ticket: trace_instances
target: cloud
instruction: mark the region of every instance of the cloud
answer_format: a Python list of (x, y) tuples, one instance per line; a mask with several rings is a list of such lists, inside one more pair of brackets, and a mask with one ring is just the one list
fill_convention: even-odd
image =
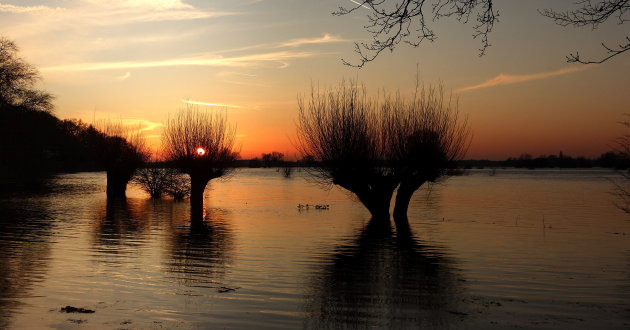
[(293, 39), (289, 41), (279, 44), (278, 47), (295, 47), (304, 45), (309, 44), (320, 44), (324, 43), (343, 42), (348, 41), (338, 36), (333, 36), (329, 34), (325, 34), (321, 37), (317, 38), (307, 38)]
[(131, 73), (130, 72), (126, 72), (124, 75), (116, 77), (118, 78), (116, 79), (123, 81), (127, 79), (131, 76)]
[(44, 72), (91, 71), (121, 69), (144, 68), (169, 67), (180, 66), (202, 66), (225, 67), (239, 67), (254, 66), (264, 62), (278, 62), (286, 66), (285, 60), (299, 58), (313, 57), (316, 53), (308, 52), (297, 52), (281, 51), (277, 52), (265, 53), (228, 57), (205, 55), (153, 61), (135, 61), (113, 62), (99, 62), (83, 63), (59, 66), (45, 67), (40, 70)]
[(106, 26), (136, 23), (190, 20), (211, 18), (230, 15), (234, 15), (238, 13), (209, 11), (201, 10), (177, 0), (114, 0), (110, 1), (92, 0), (83, 0), (76, 6), (65, 8), (40, 6), (20, 6), (0, 3), (0, 12), (19, 14), (27, 14), (41, 16), (45, 15), (64, 23), (74, 23), (83, 27), (96, 26)]
[(163, 123), (148, 121), (150, 120), (138, 119), (122, 119), (122, 124), (126, 127), (130, 128), (134, 133), (141, 133), (159, 128), (165, 125)]
[(44, 6), (19, 6), (8, 4), (0, 4), (0, 12), (6, 13), (21, 14), (36, 14), (43, 15), (41, 14), (47, 15), (54, 14), (60, 12), (65, 10), (57, 7), (55, 8)]
[(574, 66), (571, 67), (549, 72), (536, 73), (532, 74), (516, 75), (499, 74), (499, 75), (480, 84), (461, 88), (454, 92), (463, 92), (496, 86), (512, 84), (544, 79), (581, 71), (587, 69), (587, 66)]
[(185, 4), (180, 0), (89, 0), (89, 2), (96, 3), (111, 3), (131, 7), (138, 7), (151, 8), (163, 10), (170, 9), (188, 9), (193, 8), (191, 5)]
[(202, 101), (188, 100), (182, 99), (181, 101), (184, 103), (193, 105), (212, 106), (221, 107), (240, 108), (247, 108), (247, 107), (235, 105), (222, 104), (216, 103), (200, 102)]
[(220, 77), (224, 77), (239, 76), (249, 78), (255, 78), (258, 76), (255, 74), (243, 73), (239, 72), (227, 71), (221, 71), (216, 74), (216, 76)]

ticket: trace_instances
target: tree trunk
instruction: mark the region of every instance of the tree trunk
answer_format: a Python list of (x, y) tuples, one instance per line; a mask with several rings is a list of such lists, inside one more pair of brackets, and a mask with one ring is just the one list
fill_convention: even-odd
[(393, 213), (395, 222), (398, 224), (400, 222), (403, 226), (407, 221), (407, 217), (408, 207), (411, 199), (416, 190), (420, 188), (426, 181), (421, 179), (409, 179), (402, 182), (401, 183), (396, 194), (395, 204)]
[(372, 187), (372, 189), (367, 188), (352, 190), (351, 191), (355, 193), (364, 206), (369, 210), (373, 218), (380, 219), (389, 219), (390, 215), (389, 212), (391, 200), (395, 186), (390, 187), (391, 186), (384, 186)]
[(209, 179), (196, 175), (190, 175), (191, 183), (190, 203), (191, 213), (191, 222), (203, 222), (203, 196), (206, 186), (209, 181)]
[(126, 195), (126, 188), (128, 181), (126, 177), (114, 171), (107, 171), (107, 182), (106, 193), (108, 198), (124, 198)]

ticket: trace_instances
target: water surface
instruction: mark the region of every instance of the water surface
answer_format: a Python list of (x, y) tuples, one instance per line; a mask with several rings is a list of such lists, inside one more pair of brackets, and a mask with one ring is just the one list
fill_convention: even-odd
[[(616, 173), (603, 170), (500, 170), (492, 177), (487, 170), (472, 171), (470, 175), (452, 178), (443, 184), (425, 187), (416, 193), (409, 212), (410, 230), (402, 230), (391, 224), (370, 221), (369, 214), (350, 195), (336, 188), (326, 190), (306, 180), (304, 171), (287, 180), (273, 169), (243, 169), (228, 180), (213, 181), (206, 192), (206, 219), (204, 227), (190, 227), (188, 203), (149, 199), (143, 192), (131, 187), (126, 200), (106, 200), (104, 172), (60, 175), (50, 192), (1, 196), (0, 204), (0, 328), (103, 328), (107, 329), (186, 328), (417, 328), (628, 328), (630, 324), (630, 218), (614, 207), (610, 180)], [(92, 309), (94, 314), (65, 314), (58, 310), (67, 305)], [(330, 204), (329, 210), (297, 208), (298, 204)]]

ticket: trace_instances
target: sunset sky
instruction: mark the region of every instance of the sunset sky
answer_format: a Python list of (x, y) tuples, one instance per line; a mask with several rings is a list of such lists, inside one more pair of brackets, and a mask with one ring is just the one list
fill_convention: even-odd
[(373, 62), (360, 69), (344, 66), (340, 59), (356, 62), (352, 41), (367, 41), (369, 36), (365, 30), (367, 8), (341, 18), (330, 14), (340, 6), (353, 6), (352, 0), (232, 0), (228, 1), (190, 0), (0, 0), (0, 34), (16, 42), (24, 59), (38, 67), (42, 74), (41, 87), (55, 95), (55, 114), (61, 118), (79, 118), (87, 122), (110, 119), (142, 124), (149, 141), (157, 148), (162, 123), (190, 100), (206, 111), (226, 111), (231, 123), (236, 124), (242, 158), (276, 150), (292, 156), (298, 95), (309, 92), (312, 83), (327, 87), (337, 85), (342, 78), (360, 79), (375, 94), (379, 89), (408, 91), (414, 86), (416, 66), (423, 82), (429, 84), (441, 83), (459, 97), (460, 112), (468, 115), (475, 137), (467, 158), (502, 159), (524, 153), (596, 156), (611, 149), (615, 138), (627, 132), (619, 123), (630, 110), (630, 54), (622, 54), (601, 65), (566, 64), (565, 56), (578, 50), (583, 57), (597, 59), (604, 55), (600, 43), (617, 44), (628, 34), (630, 26), (611, 21), (594, 31), (590, 28), (560, 27), (538, 13), (537, 8), (570, 8), (574, 0), (541, 1), (496, 0), (501, 19), (490, 36), (491, 46), (484, 57), (477, 56), (480, 42), (472, 38), (472, 22), (466, 26), (448, 18), (432, 24), (439, 40), (413, 48), (403, 44), (392, 53), (384, 52)]

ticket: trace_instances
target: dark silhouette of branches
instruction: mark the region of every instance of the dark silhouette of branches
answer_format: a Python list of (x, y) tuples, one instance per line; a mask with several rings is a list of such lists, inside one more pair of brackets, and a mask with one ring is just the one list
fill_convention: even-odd
[[(577, 8), (572, 10), (564, 11), (556, 11), (552, 9), (547, 9), (540, 11), (542, 15), (552, 19), (559, 25), (580, 27), (589, 26), (596, 30), (601, 24), (607, 21), (612, 17), (616, 18), (618, 24), (625, 24), (628, 20), (627, 14), (630, 10), (630, 0), (607, 0), (601, 1), (581, 0), (576, 2)], [(598, 60), (585, 60), (581, 58), (578, 52), (567, 55), (567, 62), (576, 62), (584, 64), (602, 63), (620, 54), (630, 50), (630, 37), (626, 36), (625, 40), (615, 46), (609, 46), (602, 42), (606, 55)]]
[(159, 198), (165, 194), (169, 195), (176, 200), (180, 200), (188, 196), (190, 192), (190, 186), (189, 182), (181, 177), (181, 173), (177, 170), (169, 168), (160, 168), (152, 166), (143, 168), (137, 170), (132, 180), (136, 184), (153, 198)]
[[(474, 19), (473, 38), (480, 38), (481, 44), (478, 55), (483, 56), (490, 44), (488, 36), (492, 31), (499, 15), (491, 0), (356, 0), (353, 7), (341, 7), (332, 14), (340, 16), (363, 10), (367, 11), (368, 24), (364, 27), (372, 37), (370, 42), (355, 42), (355, 51), (359, 56), (359, 62), (354, 64), (342, 58), (343, 63), (350, 66), (361, 67), (377, 58), (379, 54), (385, 50), (393, 51), (401, 42), (417, 48), (425, 40), (432, 42), (437, 39), (437, 35), (431, 27), (430, 23), (443, 18), (453, 18), (465, 24)], [(581, 27), (590, 26), (594, 29), (614, 17), (619, 25), (626, 23), (628, 19), (627, 15), (630, 10), (630, 0), (580, 0), (575, 2), (575, 9), (560, 11), (550, 9), (539, 10), (540, 14), (551, 19), (559, 25)], [(601, 43), (606, 55), (597, 60), (582, 59), (578, 52), (567, 55), (567, 61), (585, 64), (602, 63), (618, 55), (630, 50), (630, 35), (614, 46)]]
[(372, 61), (383, 51), (387, 49), (392, 51), (402, 42), (417, 48), (425, 40), (432, 42), (437, 39), (437, 35), (430, 26), (431, 21), (452, 17), (465, 24), (474, 16), (475, 21), (473, 37), (481, 39), (480, 56), (485, 54), (486, 48), (490, 46), (488, 37), (498, 19), (498, 13), (493, 6), (493, 0), (403, 0), (399, 1), (377, 0), (357, 0), (354, 7), (341, 7), (333, 15), (346, 15), (362, 9), (368, 9), (367, 15), (369, 22), (364, 28), (371, 34), (372, 39), (370, 43), (355, 43), (355, 52), (360, 56), (359, 63), (354, 64), (342, 59), (344, 64), (357, 67), (362, 67), (368, 62)]
[(460, 119), (457, 108), (457, 102), (451, 98), (445, 98), (443, 88), (421, 86), (417, 82), (414, 94), (410, 99), (403, 98), (400, 94), (386, 98), (382, 105), (383, 115), (390, 117), (386, 121), (391, 127), (392, 134), (391, 147), (391, 162), (395, 167), (400, 180), (400, 184), (397, 191), (394, 212), (395, 218), (402, 218), (406, 217), (408, 206), (414, 192), (427, 182), (435, 182), (439, 179), (448, 175), (456, 166), (456, 162), (463, 158), (469, 146), (471, 133), (466, 120)]
[(388, 157), (388, 133), (386, 125), (382, 125), (376, 109), (376, 102), (368, 98), (365, 87), (343, 82), (336, 90), (322, 91), (312, 88), (310, 98), (306, 101), (302, 98), (298, 99), (299, 111), (298, 133), (299, 147), (303, 155), (310, 155), (320, 162), (314, 169), (313, 174), (325, 183), (338, 185), (355, 194), (374, 217), (389, 217), (389, 204), (397, 183), (394, 171), (383, 163)]
[(40, 78), (38, 71), (31, 65), (18, 56), (19, 48), (14, 42), (4, 37), (0, 37), (0, 109), (5, 105), (23, 107), (29, 109), (49, 112), (53, 109), (52, 100), (53, 98), (51, 94), (41, 90), (34, 89), (34, 85)]
[(201, 220), (203, 212), (203, 193), (208, 182), (213, 179), (227, 175), (232, 171), (235, 161), (238, 157), (238, 153), (234, 151), (235, 129), (227, 125), (227, 117), (219, 112), (203, 112), (196, 108), (189, 105), (186, 109), (180, 111), (172, 118), (168, 119), (163, 136), (166, 159), (171, 162), (184, 173), (190, 176), (191, 184), (190, 199), (192, 216), (193, 220)]
[(417, 86), (416, 91), (409, 99), (398, 93), (393, 96), (385, 94), (378, 98), (368, 97), (364, 86), (342, 82), (338, 88), (324, 91), (312, 88), (309, 99), (299, 98), (298, 146), (303, 156), (314, 158), (317, 162), (313, 164), (312, 172), (321, 183), (338, 185), (355, 194), (375, 218), (389, 217), (390, 202), (394, 192), (398, 187), (394, 217), (405, 221), (409, 202), (414, 192), (426, 182), (433, 182), (448, 174), (447, 170), (454, 167), (456, 161), (462, 158), (468, 146), (470, 135), (467, 123), (458, 118), (456, 103), (444, 98), (442, 89)]

